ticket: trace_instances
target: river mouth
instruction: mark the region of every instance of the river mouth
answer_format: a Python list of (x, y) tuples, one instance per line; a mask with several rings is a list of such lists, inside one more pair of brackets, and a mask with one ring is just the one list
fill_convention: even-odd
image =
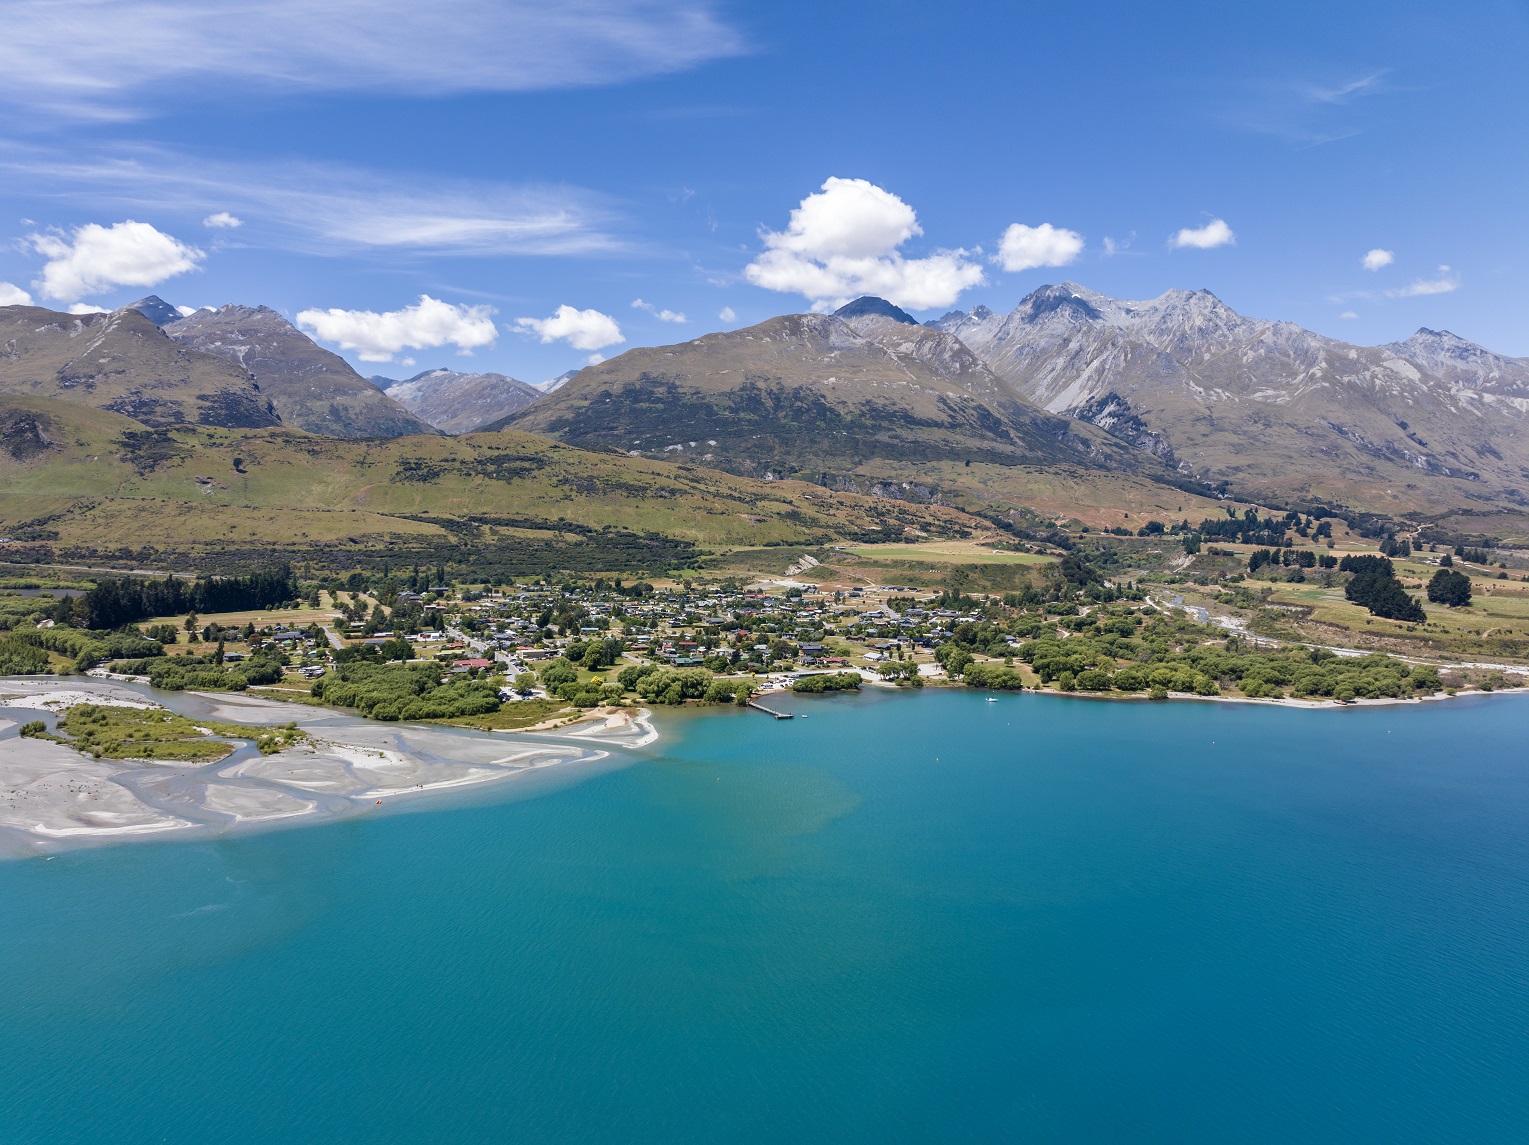
[[(91, 679), (0, 677), (0, 858), (16, 858), (129, 841), (199, 839), (242, 832), (322, 823), (455, 797), (459, 799), (554, 770), (564, 774), (630, 762), (655, 735), (645, 716), (576, 727), (560, 735), (541, 733), (491, 733), (435, 726), (377, 722), (333, 710), (236, 694), (163, 692), (146, 685)], [(20, 725), (41, 719), (52, 732), (59, 712), (79, 702), (132, 707), (156, 705), (188, 717), (267, 727), (295, 724), (306, 734), (303, 742), (271, 754), (260, 753), (253, 740), (216, 736), (236, 746), (230, 755), (206, 764), (142, 759), (94, 759), (66, 745), (19, 736)], [(544, 782), (520, 784), (526, 794), (546, 788)]]

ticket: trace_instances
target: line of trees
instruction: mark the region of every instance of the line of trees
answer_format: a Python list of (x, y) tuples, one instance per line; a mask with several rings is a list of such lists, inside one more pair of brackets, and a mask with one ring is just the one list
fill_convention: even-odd
[(80, 598), (59, 601), (66, 615), (54, 619), (98, 630), (115, 630), (145, 618), (184, 613), (212, 613), (250, 610), (285, 604), (299, 599), (298, 583), (289, 563), (276, 568), (233, 577), (203, 577), (192, 582), (168, 576), (162, 580), (130, 578), (104, 578)]

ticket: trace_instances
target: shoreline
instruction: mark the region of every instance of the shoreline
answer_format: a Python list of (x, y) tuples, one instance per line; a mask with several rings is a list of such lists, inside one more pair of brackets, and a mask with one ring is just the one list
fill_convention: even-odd
[(162, 707), (187, 715), (262, 727), (294, 722), (306, 733), (302, 743), (262, 756), (250, 741), (215, 736), (238, 744), (234, 752), (213, 763), (95, 759), (67, 745), (18, 736), (19, 719), (0, 715), (0, 859), (48, 855), (73, 848), (139, 841), (214, 838), (240, 833), (330, 822), (437, 798), (502, 787), (513, 780), (570, 764), (596, 764), (618, 751), (641, 749), (659, 737), (648, 711), (597, 709), (561, 733), (499, 732), (370, 721), (331, 709), (285, 703), (234, 693), (172, 693), (174, 708), (146, 690), (96, 678), (8, 677), (0, 680), (0, 709), (51, 714), (80, 703), (141, 708)]
[[(372, 721), (329, 708), (289, 703), (240, 693), (171, 692), (178, 704), (158, 703), (148, 688), (94, 678), (0, 677), (0, 709), (12, 709), (11, 718), (0, 713), (0, 859), (50, 855), (68, 849), (138, 841), (198, 839), (331, 822), (455, 795), (501, 788), (512, 780), (573, 764), (592, 764), (652, 745), (660, 736), (649, 709), (591, 708), (575, 721), (510, 731)], [(18, 736), (18, 713), (52, 712), (86, 702), (110, 706), (163, 707), (185, 714), (258, 727), (293, 722), (306, 734), (304, 742), (263, 757), (248, 740), (218, 762), (197, 765), (145, 760), (95, 760), (69, 746)], [(1529, 687), (1351, 700), (1202, 696), (1171, 691), (1164, 700), (1263, 705), (1310, 711), (1332, 711), (1529, 692)], [(987, 695), (1041, 695), (1097, 702), (1157, 703), (1146, 695), (1028, 689)], [(934, 685), (983, 695), (985, 690), (943, 681)], [(867, 681), (879, 692), (910, 691), (885, 682)], [(760, 694), (795, 695), (787, 686)]]

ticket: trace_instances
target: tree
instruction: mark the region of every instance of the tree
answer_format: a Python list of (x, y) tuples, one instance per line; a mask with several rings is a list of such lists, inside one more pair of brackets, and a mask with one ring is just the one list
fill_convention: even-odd
[(1449, 568), (1439, 568), (1429, 583), (1427, 589), (1428, 598), (1431, 602), (1452, 607), (1465, 607), (1470, 605), (1472, 592), (1470, 578)]
[(383, 642), (378, 649), (383, 661), (406, 661), (414, 658), (414, 648), (407, 640), (401, 637), (395, 637)]

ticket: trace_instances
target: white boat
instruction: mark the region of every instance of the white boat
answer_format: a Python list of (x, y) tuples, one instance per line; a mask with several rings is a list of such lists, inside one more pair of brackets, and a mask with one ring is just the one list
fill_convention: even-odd
[(987, 697), (986, 702), (990, 703), (994, 703), (998, 702), (997, 697)]

